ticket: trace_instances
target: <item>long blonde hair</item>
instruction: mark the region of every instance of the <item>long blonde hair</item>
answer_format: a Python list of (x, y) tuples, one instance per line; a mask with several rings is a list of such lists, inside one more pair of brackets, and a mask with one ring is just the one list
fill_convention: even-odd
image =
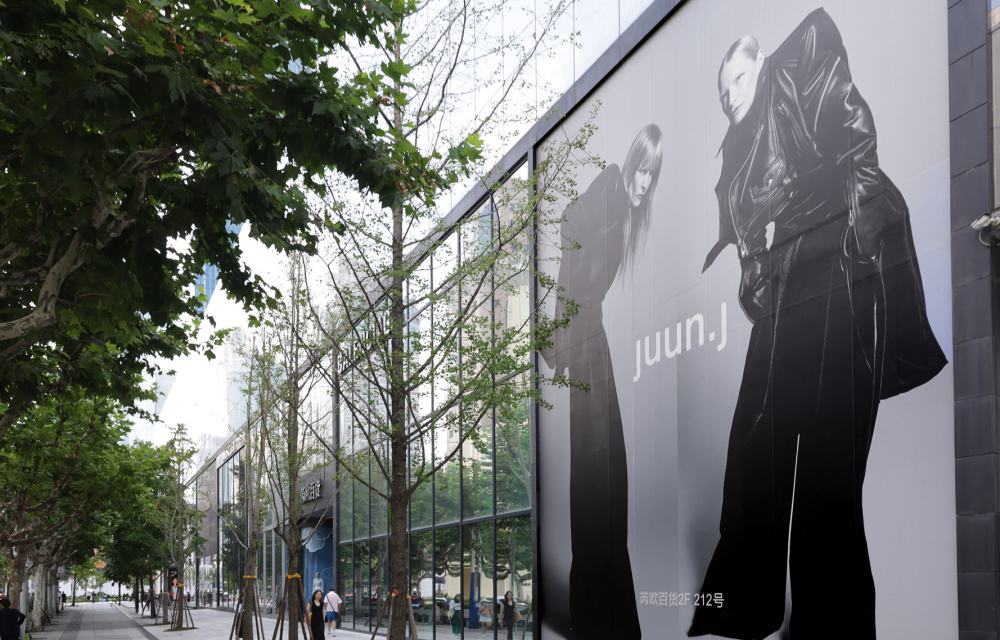
[(633, 142), (622, 166), (622, 179), (627, 190), (635, 174), (640, 170), (647, 170), (650, 174), (650, 184), (639, 207), (633, 208), (629, 202), (624, 231), (622, 262), (623, 276), (630, 272), (638, 255), (641, 251), (645, 236), (648, 230), (651, 206), (662, 165), (662, 135), (657, 125), (649, 124), (640, 131)]

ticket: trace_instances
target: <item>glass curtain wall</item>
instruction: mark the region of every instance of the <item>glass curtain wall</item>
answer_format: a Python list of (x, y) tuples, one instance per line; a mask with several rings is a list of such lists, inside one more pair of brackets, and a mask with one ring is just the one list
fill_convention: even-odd
[(239, 592), (245, 558), (245, 548), (247, 540), (247, 524), (245, 512), (245, 501), (243, 489), (243, 468), (240, 450), (221, 465), (218, 471), (219, 503), (219, 536), (220, 562), (217, 604), (222, 607), (233, 608)]
[(265, 614), (276, 614), (284, 583), (285, 565), (285, 557), (283, 543), (271, 528), (262, 532), (260, 537), (258, 552), (257, 586), (259, 593), (260, 611)]
[[(530, 406), (526, 403), (485, 412), (463, 441), (457, 430), (448, 425), (440, 426), (426, 442), (415, 441), (409, 452), (409, 464), (413, 474), (442, 463), (457, 448), (461, 449), (411, 499), (409, 507), (409, 598), (420, 640), (460, 637), (497, 640), (508, 636), (499, 600), (510, 590), (517, 612), (510, 636), (522, 640), (533, 637), (532, 592)], [(384, 504), (362, 482), (348, 478), (341, 480), (339, 498), (339, 588), (345, 604), (340, 626), (371, 633), (382, 615), (378, 633), (385, 634), (386, 614), (384, 610), (388, 578), (387, 515)], [(477, 206), (456, 230), (438, 246), (408, 288), (407, 297), (422, 295), (415, 287), (439, 288), (460, 265), (463, 258), (489, 245), (510, 219), (513, 198), (498, 195)], [(476, 301), (484, 327), (521, 327), (529, 321), (531, 275), (527, 263), (507, 262), (493, 273), (494, 297)], [(457, 284), (432, 306), (415, 310), (407, 331), (428, 335), (462, 304), (464, 283)], [(354, 424), (346, 401), (340, 403), (339, 445), (359, 456), (354, 473), (381, 488), (378, 469), (363, 461), (366, 444)], [(436, 376), (429, 390), (417, 391), (412, 410), (423, 416), (449, 395), (448, 379)], [(515, 376), (515, 384), (530, 384), (524, 372)], [(523, 164), (513, 177), (526, 179), (528, 170)], [(527, 243), (527, 231), (517, 241)]]

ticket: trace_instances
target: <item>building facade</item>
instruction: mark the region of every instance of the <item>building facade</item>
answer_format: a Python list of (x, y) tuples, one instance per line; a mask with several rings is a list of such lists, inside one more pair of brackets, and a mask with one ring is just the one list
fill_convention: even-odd
[[(559, 117), (539, 120), (499, 163), (506, 174), (525, 175), (544, 157), (546, 141), (592, 124), (596, 129), (587, 149), (605, 162), (579, 171), (580, 199), (553, 204), (564, 223), (534, 230), (539, 258), (554, 258), (551, 275), (581, 302), (581, 313), (552, 351), (530, 363), (542, 375), (564, 372), (589, 384), (589, 391), (546, 390), (551, 411), (525, 405), (514, 422), (489, 417), (482, 434), (412, 499), (407, 515), (411, 604), (421, 637), (501, 637), (495, 601), (510, 590), (520, 613), (512, 631), (522, 637), (775, 637), (996, 638), (1000, 630), (1000, 535), (998, 531), (998, 310), (996, 239), (969, 226), (997, 210), (994, 36), (995, 0), (842, 0), (821, 5), (792, 0), (660, 0), (647, 5), (575, 79), (554, 108)], [(304, 567), (345, 598), (342, 627), (370, 632), (386, 599), (389, 509), (357, 481), (336, 486), (336, 517), (303, 516), (307, 526), (324, 529)], [(229, 497), (238, 483), (238, 452), (218, 456), (205, 471), (217, 511), (215, 545), (198, 563), (200, 604), (225, 607), (237, 565), (222, 519), (239, 519)], [(494, 205), (482, 187), (455, 205), (449, 219), (456, 229), (468, 215)], [(338, 447), (360, 447), (351, 416), (340, 412), (336, 428)], [(266, 543), (260, 563), (277, 579), (286, 567), (283, 551)], [(458, 443), (458, 433), (435, 433), (441, 452)], [(460, 232), (440, 238), (461, 261)], [(536, 284), (525, 278), (522, 309), (531, 309)], [(578, 241), (577, 255), (546, 237)], [(451, 267), (427, 257), (427, 273)], [(493, 308), (519, 309), (505, 299)]]
[[(576, 81), (555, 107), (562, 119), (541, 120), (500, 163), (503, 170), (536, 165), (548, 140), (592, 122), (597, 128), (589, 147), (607, 166), (578, 174), (580, 201), (561, 203), (570, 229), (536, 229), (537, 238), (576, 234), (590, 275), (551, 273), (594, 307), (559, 352), (534, 363), (542, 373), (578, 370), (591, 386), (589, 395), (552, 391), (550, 412), (529, 407), (525, 431), (530, 444), (531, 594), (515, 592), (530, 605), (517, 632), (555, 638), (713, 635), (840, 637), (996, 638), (997, 618), (995, 269), (991, 236), (969, 226), (997, 209), (990, 137), (994, 129), (990, 77), (996, 8), (983, 2), (839, 2), (813, 6), (800, 2), (655, 1)], [(483, 635), (479, 604), (505, 592), (499, 577), (510, 572), (501, 548), (502, 494), (494, 484), (492, 509), (445, 478), (437, 478), (430, 509), (418, 499), (410, 512), (411, 595), (419, 608), (432, 596), (445, 607), (461, 599), (463, 635)], [(341, 585), (373, 604), (355, 607), (353, 625), (367, 628), (385, 578), (384, 508), (348, 490), (341, 502)], [(617, 226), (640, 220), (643, 196), (649, 200), (644, 238), (629, 244)], [(452, 211), (455, 224), (489, 199), (478, 190)], [(483, 571), (477, 529), (487, 522), (495, 547)], [(467, 483), (481, 454), (464, 450), (456, 476)], [(657, 151), (628, 171), (633, 151), (641, 158), (655, 128)], [(538, 241), (540, 257), (558, 257), (558, 243)], [(761, 92), (739, 95), (741, 73)], [(579, 264), (562, 250), (562, 269)]]

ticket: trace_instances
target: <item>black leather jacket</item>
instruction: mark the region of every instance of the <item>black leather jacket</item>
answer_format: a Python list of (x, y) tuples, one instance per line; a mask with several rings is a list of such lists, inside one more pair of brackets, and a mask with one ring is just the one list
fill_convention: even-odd
[[(853, 82), (842, 37), (830, 16), (822, 9), (813, 10), (763, 64), (754, 103), (740, 124), (730, 126), (722, 145), (723, 164), (716, 190), (719, 206), (719, 240), (704, 262), (706, 270), (726, 245), (736, 244), (742, 264), (740, 304), (754, 323), (765, 313), (779, 312), (769, 294), (773, 278), (785, 277), (771, 269), (771, 258), (799, 236), (822, 225), (838, 225), (842, 238), (839, 254), (828, 257), (872, 264), (885, 280), (887, 323), (899, 329), (891, 336), (882, 395), (884, 399), (928, 381), (946, 362), (927, 321), (924, 296), (909, 224), (909, 215), (903, 196), (878, 166), (876, 130), (871, 112)], [(773, 221), (775, 234), (768, 248), (765, 229)]]
[(822, 8), (812, 12), (765, 62), (758, 80), (756, 100), (745, 118), (737, 125), (731, 126), (723, 143), (723, 169), (716, 189), (720, 210), (720, 244), (736, 244), (742, 260), (765, 251), (764, 229), (769, 222), (775, 222), (774, 246), (806, 230), (840, 215), (848, 216), (854, 242), (862, 255), (872, 257), (878, 250), (887, 215), (884, 199), (885, 185), (878, 163), (875, 126), (870, 110), (853, 83), (843, 42), (836, 25)]

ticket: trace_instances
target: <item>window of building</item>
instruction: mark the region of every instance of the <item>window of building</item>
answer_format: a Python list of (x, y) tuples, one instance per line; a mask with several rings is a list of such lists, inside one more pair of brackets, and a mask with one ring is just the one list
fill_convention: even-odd
[[(467, 405), (451, 409), (452, 421), (441, 424), (425, 438), (412, 442), (408, 453), (412, 477), (445, 463), (411, 498), (409, 506), (409, 598), (420, 639), (454, 638), (506, 638), (498, 600), (507, 591), (512, 591), (520, 617), (516, 624), (517, 637), (532, 638), (531, 455), (530, 404), (524, 404), (476, 413), (476, 407)], [(339, 508), (339, 546), (338, 587), (344, 599), (343, 627), (371, 633), (376, 625), (385, 633), (385, 608), (388, 573), (387, 513), (383, 500), (341, 468)], [(433, 251), (424, 282), (413, 285), (443, 292), (428, 309), (415, 309), (407, 327), (410, 341), (429, 335), (436, 341), (470, 289), (467, 283), (452, 281), (465, 261), (496, 246), (499, 234), (528, 246), (531, 228), (510, 233), (519, 213), (517, 188), (525, 188), (526, 165), (514, 173), (516, 181), (502, 197), (486, 199)], [(524, 253), (512, 251), (508, 260), (486, 277), (503, 279), (495, 296), (478, 301), (478, 338), (497, 345), (497, 332), (528, 323), (531, 279)], [(339, 404), (340, 445), (355, 453), (357, 464), (353, 470), (375, 488), (384, 489), (380, 470), (368, 459), (367, 443), (345, 401)], [(418, 416), (437, 409), (453, 394), (447, 375), (434, 375), (430, 389), (411, 398), (411, 410)], [(529, 354), (523, 352), (524, 370), (503, 381), (529, 385)], [(441, 362), (440, 369), (474, 374), (471, 363)], [(457, 454), (462, 421), (469, 431)], [(344, 382), (357, 375), (348, 369), (342, 373)], [(513, 342), (502, 346), (516, 353), (518, 345)], [(358, 384), (350, 392), (366, 392)]]

